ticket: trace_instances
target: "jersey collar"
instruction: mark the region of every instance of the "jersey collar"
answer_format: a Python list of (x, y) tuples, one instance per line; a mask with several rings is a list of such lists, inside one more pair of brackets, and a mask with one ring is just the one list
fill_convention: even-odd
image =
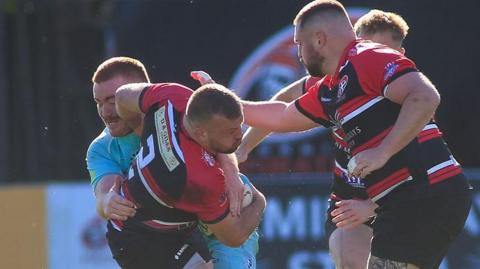
[(349, 43), (344, 50), (337, 66), (334, 76), (333, 76), (331, 81), (331, 85), (335, 85), (336, 84), (338, 79), (338, 75), (343, 67), (347, 64), (348, 64), (348, 60), (350, 56), (354, 53), (354, 47), (359, 43), (363, 41), (362, 39), (357, 38)]

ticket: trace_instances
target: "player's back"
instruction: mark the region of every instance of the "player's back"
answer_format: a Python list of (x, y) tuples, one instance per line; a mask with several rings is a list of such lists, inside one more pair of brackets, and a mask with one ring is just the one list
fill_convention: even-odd
[(122, 185), (122, 194), (128, 199), (134, 202), (138, 207), (136, 215), (125, 223), (113, 222), (120, 228), (124, 225), (147, 228), (158, 230), (184, 230), (190, 227), (194, 227), (199, 217), (207, 221), (218, 217), (216, 212), (212, 216), (211, 209), (204, 209), (221, 199), (224, 192), (223, 176), (213, 157), (192, 139), (188, 135), (183, 126), (182, 121), (188, 99), (192, 91), (186, 87), (176, 84), (160, 84), (146, 89), (147, 93), (141, 95), (142, 109), (145, 113), (144, 126), (141, 141), (141, 149), (129, 172), (129, 179)]

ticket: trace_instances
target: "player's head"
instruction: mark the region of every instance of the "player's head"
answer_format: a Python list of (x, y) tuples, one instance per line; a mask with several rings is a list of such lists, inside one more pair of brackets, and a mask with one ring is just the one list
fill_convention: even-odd
[(189, 99), (186, 111), (186, 118), (195, 139), (199, 144), (208, 150), (217, 153), (233, 153), (238, 147), (242, 140), (242, 133), (241, 126), (243, 122), (243, 112), (240, 100), (235, 94), (221, 85), (211, 83), (203, 86), (196, 90)]
[(126, 57), (115, 57), (107, 60), (100, 64), (92, 77), (93, 87), (93, 96), (97, 106), (98, 113), (105, 125), (109, 130), (112, 136), (122, 136), (126, 135), (132, 131), (120, 118), (116, 112), (115, 105), (115, 98), (114, 96), (117, 88), (125, 84), (132, 83), (149, 82), (149, 77), (143, 64), (138, 60)]
[(355, 23), (354, 28), (357, 35), (361, 38), (371, 40), (378, 43), (384, 44), (403, 53), (405, 52), (402, 46), (404, 40), (408, 34), (409, 26), (401, 16), (397, 14), (374, 9), (363, 16)]
[(334, 72), (339, 59), (348, 43), (355, 40), (355, 34), (347, 13), (344, 7), (340, 2), (333, 0), (318, 0), (310, 3), (301, 9), (294, 20), (295, 32), (294, 41), (298, 47), (298, 55), (301, 61), (305, 66), (310, 75), (320, 77)]

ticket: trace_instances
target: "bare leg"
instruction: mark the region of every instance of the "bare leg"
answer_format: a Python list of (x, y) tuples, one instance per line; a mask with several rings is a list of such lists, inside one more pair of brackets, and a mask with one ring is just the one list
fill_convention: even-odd
[(367, 262), (370, 250), (370, 246), (372, 235), (372, 229), (365, 225), (360, 225), (351, 229), (336, 229), (329, 238), (329, 245), (330, 253), (333, 259), (337, 269), (365, 269), (367, 265)]

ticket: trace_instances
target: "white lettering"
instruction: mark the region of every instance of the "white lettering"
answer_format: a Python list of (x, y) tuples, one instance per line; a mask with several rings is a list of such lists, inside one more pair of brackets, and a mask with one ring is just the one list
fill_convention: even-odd
[(147, 139), (148, 155), (144, 157), (143, 158), (143, 153), (144, 147), (141, 147), (137, 157), (138, 159), (139, 169), (142, 169), (150, 163), (155, 157), (155, 153), (154, 146), (153, 137), (151, 134)]

